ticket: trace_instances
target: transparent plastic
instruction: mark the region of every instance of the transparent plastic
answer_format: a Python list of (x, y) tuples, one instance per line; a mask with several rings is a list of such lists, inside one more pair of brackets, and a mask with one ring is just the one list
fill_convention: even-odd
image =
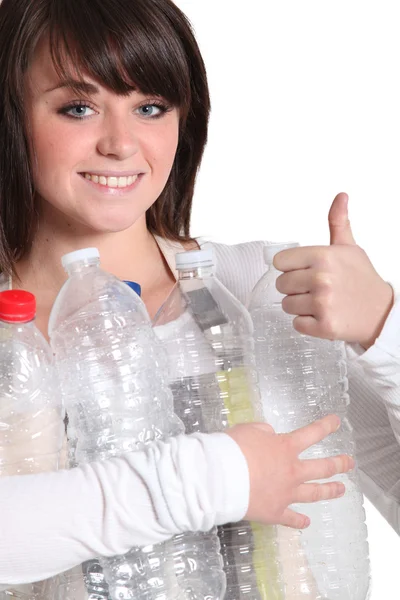
[[(173, 393), (175, 413), (183, 420), (187, 433), (198, 432), (219, 432), (234, 424), (261, 420), (261, 410), (254, 355), (254, 345), (251, 320), (247, 311), (214, 276), (212, 266), (185, 266), (182, 261), (176, 261), (181, 270), (179, 280), (153, 321), (154, 330), (163, 344), (169, 358), (170, 385)], [(192, 573), (194, 589), (200, 580), (211, 590), (221, 586), (221, 563), (217, 556), (217, 550), (220, 546), (227, 582), (225, 598), (231, 600), (246, 598), (253, 600), (282, 600), (277, 561), (277, 544), (274, 527), (264, 527), (244, 521), (218, 528), (219, 544), (216, 537), (216, 529), (212, 530), (202, 544), (204, 549), (198, 552), (196, 571)], [(175, 548), (175, 556), (179, 563), (179, 547)], [(209, 565), (212, 556), (214, 566)], [(185, 264), (190, 265), (189, 256)], [(197, 535), (198, 545), (201, 538)], [(216, 581), (213, 587), (212, 578)]]
[[(354, 455), (352, 428), (347, 417), (349, 398), (344, 344), (301, 335), (293, 327), (293, 316), (284, 312), (281, 303), (284, 296), (276, 290), (276, 280), (280, 273), (272, 265), (273, 253), (269, 247), (269, 268), (254, 289), (249, 302), (249, 311), (253, 321), (257, 367), (265, 420), (271, 424), (277, 432), (289, 432), (331, 413), (338, 414), (343, 422), (339, 431), (303, 453), (303, 458), (320, 458), (344, 453)], [(346, 485), (346, 494), (340, 499), (292, 507), (311, 517), (311, 527), (300, 532), (280, 529), (280, 553), (291, 566), (284, 577), (285, 597), (309, 600), (365, 600), (369, 597), (370, 581), (367, 534), (363, 501), (358, 482), (357, 470), (348, 474), (337, 476), (332, 480), (341, 481)], [(283, 248), (278, 246), (276, 252)]]
[[(1, 367), (0, 388), (0, 476), (7, 476), (33, 474), (58, 469), (64, 438), (63, 407), (57, 384), (50, 346), (32, 321), (25, 323), (11, 323), (0, 321), (0, 363)], [(43, 583), (16, 586), (6, 591), (0, 591), (0, 600), (12, 598), (27, 599), (42, 596)]]
[[(49, 320), (49, 333), (57, 367), (68, 417), (69, 457), (71, 466), (95, 460), (102, 460), (131, 451), (141, 450), (150, 442), (181, 434), (184, 429), (182, 423), (174, 414), (172, 396), (167, 383), (166, 360), (152, 329), (150, 320), (143, 302), (133, 290), (120, 280), (100, 269), (99, 259), (94, 257), (83, 258), (75, 262), (67, 261), (68, 279), (57, 297)], [(114, 600), (174, 600), (182, 597), (175, 575), (171, 557), (166, 543), (143, 548), (133, 548), (127, 555), (90, 561), (82, 566), (88, 597), (100, 600), (109, 597)], [(75, 571), (62, 575), (59, 582), (59, 597), (70, 597), (79, 591), (79, 580)]]

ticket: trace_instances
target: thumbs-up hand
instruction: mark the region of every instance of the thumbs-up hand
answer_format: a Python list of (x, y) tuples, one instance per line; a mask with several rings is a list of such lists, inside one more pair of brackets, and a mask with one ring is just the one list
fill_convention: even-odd
[(357, 342), (367, 349), (373, 344), (380, 333), (393, 304), (393, 288), (379, 276), (366, 254), (355, 242), (348, 217), (348, 196), (341, 192), (334, 199), (329, 214), (330, 246), (316, 246), (293, 248), (279, 252), (274, 259), (274, 266), (284, 273), (277, 278), (277, 290), (286, 295), (282, 303), (283, 311), (295, 316), (293, 323), (295, 329), (301, 333), (321, 338), (351, 342)]

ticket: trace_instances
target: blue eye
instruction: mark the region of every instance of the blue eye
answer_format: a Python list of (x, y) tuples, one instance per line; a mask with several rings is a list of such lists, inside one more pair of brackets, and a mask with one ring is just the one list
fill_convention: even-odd
[[(74, 104), (76, 105), (71, 105), (64, 107), (61, 111), (61, 113), (73, 118), (80, 119), (90, 116), (96, 112), (86, 104)], [(91, 111), (91, 114), (88, 114), (87, 111)]]
[(139, 113), (142, 116), (150, 118), (153, 117), (157, 117), (161, 115), (162, 113), (166, 112), (166, 108), (160, 105), (154, 104), (147, 104), (140, 107), (139, 108)]
[[(84, 102), (70, 104), (60, 109), (58, 112), (70, 118), (79, 119), (84, 119), (91, 116), (97, 112)], [(171, 109), (170, 108), (161, 104), (153, 103), (142, 104), (137, 110), (141, 116), (147, 119), (155, 119), (160, 117)]]

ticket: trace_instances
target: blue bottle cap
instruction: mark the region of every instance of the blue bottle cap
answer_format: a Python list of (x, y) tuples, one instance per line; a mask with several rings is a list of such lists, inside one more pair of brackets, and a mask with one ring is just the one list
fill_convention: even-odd
[(128, 281), (123, 281), (140, 297), (141, 295), (141, 287), (139, 283)]

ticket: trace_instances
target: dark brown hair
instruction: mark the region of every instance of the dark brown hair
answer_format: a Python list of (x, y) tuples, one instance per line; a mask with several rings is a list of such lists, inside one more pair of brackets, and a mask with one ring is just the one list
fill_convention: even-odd
[(15, 264), (28, 250), (33, 240), (37, 214), (29, 154), (29, 144), (24, 105), (24, 75), (28, 69), (39, 41), (47, 35), (55, 68), (62, 81), (72, 76), (66, 72), (65, 65), (72, 64), (82, 79), (85, 72), (121, 96), (137, 88), (143, 93), (162, 96), (171, 104), (179, 108), (181, 116), (179, 145), (169, 180), (163, 192), (147, 213), (147, 226), (150, 231), (169, 239), (185, 241), (189, 239), (190, 219), (195, 180), (206, 142), (210, 104), (206, 73), (201, 55), (188, 20), (171, 0), (0, 0), (0, 271), (11, 273)]

